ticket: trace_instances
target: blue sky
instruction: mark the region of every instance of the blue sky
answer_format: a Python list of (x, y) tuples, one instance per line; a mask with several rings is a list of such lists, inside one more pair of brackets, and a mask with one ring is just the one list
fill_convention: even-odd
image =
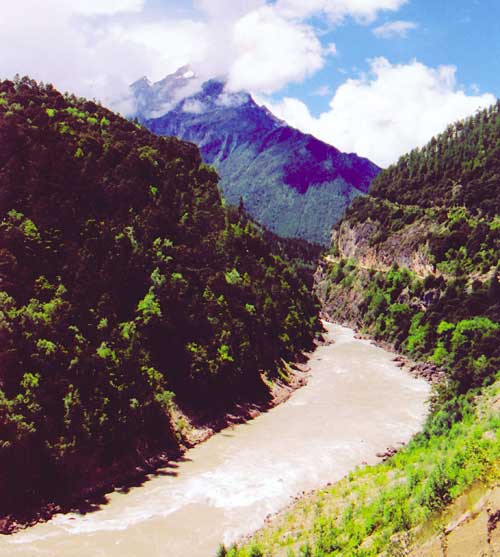
[(0, 14), (0, 77), (7, 78), (19, 72), (84, 96), (94, 97), (125, 114), (134, 109), (128, 86), (143, 74), (156, 81), (188, 62), (197, 73), (199, 82), (214, 76), (224, 76), (229, 90), (248, 89), (258, 101), (295, 126), (346, 151), (355, 151), (385, 167), (411, 148), (422, 145), (456, 119), (464, 117), (493, 102), (500, 93), (500, 3), (495, 0), (70, 0), (17, 0), (4, 5)]
[[(328, 85), (333, 89), (339, 86), (347, 76), (355, 77), (358, 72), (368, 69), (366, 59), (378, 56), (384, 56), (393, 63), (406, 63), (415, 58), (428, 66), (453, 65), (457, 67), (458, 82), (471, 93), (475, 92), (477, 86), (481, 92), (490, 92), (500, 97), (500, 3), (495, 0), (414, 0), (395, 12), (384, 14), (371, 25), (359, 25), (351, 20), (333, 29), (321, 39), (325, 42), (334, 41), (339, 54), (311, 79), (301, 85), (292, 85), (284, 92), (299, 97), (311, 96), (307, 102), (315, 114), (327, 108), (329, 97), (316, 97), (309, 94), (323, 85)], [(416, 29), (408, 32), (406, 38), (378, 39), (371, 31), (382, 23), (396, 20), (411, 21), (418, 25)]]

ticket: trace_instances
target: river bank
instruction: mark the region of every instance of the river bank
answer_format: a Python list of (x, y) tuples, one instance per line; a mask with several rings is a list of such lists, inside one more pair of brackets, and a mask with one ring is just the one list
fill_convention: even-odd
[(337, 556), (361, 554), (371, 557), (382, 555), (407, 555), (413, 557), (460, 557), (476, 555), (496, 556), (500, 547), (500, 424), (500, 379), (474, 398), (466, 413), (454, 423), (452, 436), (446, 428), (418, 436), (390, 460), (376, 465), (359, 467), (340, 481), (299, 497), (290, 505), (267, 520), (262, 528), (250, 536), (240, 539), (237, 547), (228, 552), (229, 557), (247, 557), (254, 554), (287, 557), (302, 555)]
[(376, 453), (409, 440), (421, 427), (426, 414), (426, 402), (429, 392), (428, 384), (412, 377), (395, 366), (392, 355), (364, 341), (354, 339), (354, 331), (327, 323), (327, 339), (336, 343), (318, 347), (309, 360), (310, 371), (307, 385), (293, 392), (286, 402), (243, 424), (236, 424), (187, 451), (181, 459), (158, 471), (140, 486), (109, 493), (95, 511), (84, 515), (77, 513), (57, 515), (47, 522), (9, 536), (0, 536), (0, 556), (30, 557), (35, 553), (41, 557), (90, 557), (96, 555), (128, 557), (144, 554), (159, 557), (167, 553), (179, 557), (211, 557), (221, 541), (229, 544), (262, 526), (266, 517), (286, 507), (294, 497), (338, 480), (363, 463), (379, 463)]
[[(422, 361), (416, 361), (411, 358), (397, 349), (393, 343), (378, 339), (376, 339), (369, 335), (361, 332), (358, 323), (351, 321), (337, 321), (343, 326), (353, 329), (355, 332), (355, 338), (368, 341), (374, 345), (394, 354), (394, 361), (396, 365), (418, 379), (423, 379), (432, 385), (442, 383), (446, 377), (445, 371), (434, 363)], [(323, 321), (334, 321), (331, 315), (330, 316), (324, 308), (321, 313)]]
[[(106, 500), (106, 495), (116, 490), (125, 491), (141, 485), (163, 468), (170, 467), (183, 458), (187, 451), (206, 441), (223, 430), (251, 420), (288, 400), (294, 391), (306, 385), (310, 369), (307, 362), (313, 353), (304, 354), (293, 364), (285, 364), (280, 379), (272, 381), (262, 378), (269, 391), (261, 400), (238, 401), (231, 407), (218, 415), (197, 412), (193, 409), (183, 410), (176, 405), (172, 413), (172, 421), (180, 445), (164, 451), (136, 454), (121, 459), (105, 469), (94, 468), (88, 472), (92, 477), (92, 486), (85, 482), (81, 487), (75, 486), (74, 492), (36, 506), (26, 508), (22, 513), (0, 517), (0, 535), (10, 535), (48, 521), (56, 514), (80, 513), (84, 514), (95, 511)], [(317, 347), (329, 342), (324, 339), (315, 343)]]

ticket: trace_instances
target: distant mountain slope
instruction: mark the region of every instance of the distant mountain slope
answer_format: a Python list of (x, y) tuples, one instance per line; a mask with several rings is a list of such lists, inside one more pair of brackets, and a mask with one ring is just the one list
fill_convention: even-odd
[[(379, 168), (369, 161), (354, 154), (345, 154), (333, 147), (295, 129), (275, 117), (264, 107), (258, 106), (248, 93), (226, 93), (222, 82), (214, 80), (206, 82), (198, 93), (176, 102), (176, 96), (189, 88), (190, 70), (182, 67), (177, 73), (153, 85), (144, 79), (133, 84), (132, 90), (137, 101), (139, 116), (150, 130), (161, 135), (172, 135), (197, 144), (206, 163), (214, 165), (221, 177), (220, 187), (227, 203), (238, 204), (241, 198), (250, 215), (269, 229), (284, 237), (297, 237), (328, 245), (331, 227), (340, 219), (346, 208), (355, 197), (367, 192), (372, 180), (379, 172)], [(163, 117), (147, 118), (146, 106), (153, 115), (167, 108)]]

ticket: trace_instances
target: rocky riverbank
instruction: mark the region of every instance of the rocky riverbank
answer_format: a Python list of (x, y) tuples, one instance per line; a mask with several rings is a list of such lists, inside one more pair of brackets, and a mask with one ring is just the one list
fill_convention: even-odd
[[(311, 354), (304, 354), (300, 361), (290, 365), (284, 363), (284, 372), (279, 380), (265, 381), (269, 392), (262, 400), (252, 401), (238, 401), (229, 409), (219, 415), (210, 415), (192, 410), (183, 410), (177, 407), (172, 411), (172, 421), (180, 445), (161, 452), (142, 452), (120, 459), (105, 469), (94, 467), (89, 463), (88, 478), (92, 478), (91, 482), (81, 480), (73, 492), (25, 509), (20, 513), (0, 517), (0, 534), (8, 535), (49, 520), (56, 514), (76, 512), (83, 514), (97, 510), (106, 502), (106, 494), (116, 490), (125, 491), (142, 484), (182, 458), (187, 450), (207, 440), (218, 432), (253, 419), (274, 407), (287, 401), (294, 391), (306, 385), (310, 369), (307, 362)], [(327, 340), (316, 341), (317, 346), (330, 343)]]
[[(341, 321), (341, 325), (351, 328), (355, 330), (355, 338), (357, 339), (370, 341), (374, 345), (379, 347), (396, 355), (393, 359), (397, 366), (403, 369), (415, 377), (423, 379), (432, 384), (438, 384), (443, 382), (446, 377), (445, 371), (437, 365), (430, 362), (421, 362), (413, 360), (406, 355), (397, 350), (394, 344), (381, 340), (375, 339), (369, 335), (360, 332), (358, 324), (350, 321)], [(332, 317), (324, 310), (321, 317), (325, 320), (329, 320)]]

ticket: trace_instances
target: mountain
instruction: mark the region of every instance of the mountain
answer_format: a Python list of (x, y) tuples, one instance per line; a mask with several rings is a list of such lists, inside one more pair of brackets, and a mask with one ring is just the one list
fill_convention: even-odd
[(196, 88), (195, 75), (189, 66), (183, 66), (174, 73), (155, 83), (151, 83), (145, 76), (131, 85), (131, 91), (133, 95), (135, 110), (137, 114), (142, 116), (154, 114), (162, 115), (176, 104), (176, 99), (180, 101), (182, 97), (189, 93), (189, 89)]
[[(375, 557), (388, 556), (429, 557), (433, 556), (500, 555), (500, 538), (500, 276), (500, 103), (452, 126), (421, 149), (408, 153), (374, 180), (370, 195), (357, 198), (333, 231), (331, 248), (318, 270), (316, 290), (322, 302), (324, 315), (355, 327), (365, 335), (399, 352), (397, 365), (434, 383), (424, 430), (406, 446), (394, 448), (382, 456), (394, 455), (376, 466), (362, 466), (340, 482), (300, 500), (241, 547), (219, 553), (232, 557), (252, 555), (273, 555), (329, 557), (354, 556)], [(393, 394), (388, 391), (380, 405), (390, 405)]]
[[(186, 67), (154, 85), (143, 79), (132, 85), (132, 92), (137, 101), (139, 117), (150, 130), (160, 135), (174, 136), (197, 144), (206, 163), (215, 166), (221, 178), (219, 186), (227, 203), (238, 205), (241, 198), (248, 213), (267, 228), (283, 237), (296, 237), (327, 245), (332, 225), (337, 222), (354, 198), (367, 192), (372, 179), (378, 174), (379, 168), (369, 161), (354, 154), (345, 154), (333, 147), (295, 129), (273, 116), (267, 108), (258, 105), (247, 92), (227, 93), (223, 81), (211, 80), (203, 84), (200, 91), (177, 100), (181, 95), (186, 95), (193, 77), (191, 71)], [(149, 114), (158, 114), (162, 109), (169, 108), (162, 116), (151, 118)]]
[[(281, 370), (304, 350), (310, 350), (320, 327), (317, 302), (301, 261), (288, 257), (285, 243), (260, 230), (238, 208), (223, 208), (214, 170), (203, 163), (196, 145), (159, 136), (93, 103), (60, 92), (27, 79), (0, 82), (0, 517), (82, 490), (93, 489), (112, 473), (121, 482), (120, 472), (129, 472), (163, 450), (176, 451), (183, 441), (187, 424), (179, 409), (185, 408), (218, 417), (237, 401), (269, 401), (268, 382), (287, 375)], [(300, 255), (298, 241), (291, 247)]]
[(368, 330), (377, 338), (392, 342), (415, 357), (426, 358), (446, 368), (456, 391), (463, 393), (492, 378), (500, 366), (500, 259), (500, 103), (450, 127), (427, 145), (404, 156), (374, 180), (370, 195), (355, 201), (342, 221), (335, 227), (321, 296), (335, 318), (349, 321)]

